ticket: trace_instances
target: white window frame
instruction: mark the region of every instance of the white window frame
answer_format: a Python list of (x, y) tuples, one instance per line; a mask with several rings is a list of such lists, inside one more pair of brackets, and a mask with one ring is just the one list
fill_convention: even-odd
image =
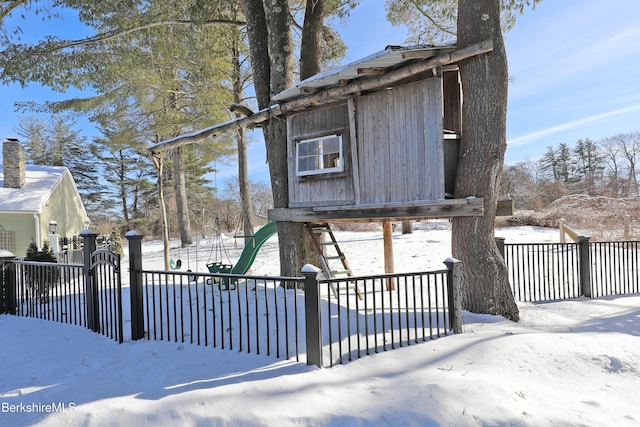
[[(296, 142), (296, 176), (307, 176), (324, 174), (344, 171), (344, 157), (342, 139), (342, 134), (331, 134), (320, 137), (300, 140)], [(311, 161), (314, 157), (316, 160), (316, 168), (305, 168), (301, 171), (301, 160), (306, 159)], [(336, 138), (338, 141), (338, 151), (325, 151), (330, 149), (327, 144), (328, 140)], [(315, 144), (317, 148), (313, 154), (309, 154), (308, 149)], [(328, 157), (333, 161), (333, 165), (325, 165)], [(302, 146), (306, 146), (308, 152), (304, 153)], [(337, 158), (333, 156), (337, 154)]]

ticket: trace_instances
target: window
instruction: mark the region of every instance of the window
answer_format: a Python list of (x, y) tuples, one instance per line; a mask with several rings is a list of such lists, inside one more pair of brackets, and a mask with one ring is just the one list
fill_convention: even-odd
[(7, 250), (11, 252), (15, 252), (15, 240), (16, 240), (14, 231), (5, 231), (3, 226), (0, 224), (0, 249)]
[(302, 140), (298, 141), (296, 145), (296, 172), (297, 176), (301, 176), (314, 175), (335, 172), (342, 172), (344, 169), (342, 149), (342, 135), (333, 134), (317, 138)]

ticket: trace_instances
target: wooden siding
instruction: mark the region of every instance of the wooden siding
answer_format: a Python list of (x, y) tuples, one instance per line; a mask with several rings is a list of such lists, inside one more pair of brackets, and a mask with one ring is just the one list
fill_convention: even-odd
[[(289, 185), (289, 207), (300, 207), (322, 205), (335, 205), (349, 203), (354, 203), (354, 191), (351, 166), (349, 117), (347, 101), (307, 110), (301, 113), (291, 114), (288, 118), (288, 149)], [(312, 138), (335, 133), (342, 135), (344, 172), (303, 177), (297, 177), (295, 169), (295, 144), (297, 140)]]
[(32, 213), (0, 213), (0, 223), (6, 232), (10, 231), (15, 233), (15, 246), (12, 252), (17, 256), (25, 256), (30, 242), (36, 240), (35, 221), (36, 221)]
[(48, 239), (49, 225), (49, 221), (53, 220), (57, 222), (57, 234), (64, 237), (71, 237), (79, 234), (86, 227), (85, 222), (87, 218), (82, 202), (70, 173), (65, 173), (60, 181), (53, 190), (49, 198), (44, 205), (40, 217), (40, 231), (42, 237)]
[(359, 200), (362, 205), (427, 200), (438, 200), (444, 198), (444, 185), (442, 111), (442, 79), (436, 77), (392, 89), (363, 96), (357, 99), (357, 150), (359, 178)]

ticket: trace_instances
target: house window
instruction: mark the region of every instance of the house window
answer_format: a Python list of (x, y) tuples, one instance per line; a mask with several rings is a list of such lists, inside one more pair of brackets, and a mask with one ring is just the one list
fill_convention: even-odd
[(342, 147), (342, 135), (334, 134), (317, 138), (301, 140), (296, 143), (296, 172), (297, 176), (302, 176), (322, 174), (334, 172), (342, 172), (344, 169), (344, 165)]
[(0, 224), (0, 249), (7, 250), (11, 252), (15, 252), (15, 232), (11, 231), (5, 231), (3, 227)]

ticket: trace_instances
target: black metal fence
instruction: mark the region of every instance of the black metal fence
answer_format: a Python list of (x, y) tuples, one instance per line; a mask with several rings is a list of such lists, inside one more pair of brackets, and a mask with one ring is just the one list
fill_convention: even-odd
[(303, 277), (270, 277), (188, 272), (143, 270), (141, 259), (141, 235), (128, 233), (129, 254), (132, 338), (162, 340), (189, 343), (251, 353), (262, 354), (299, 361), (304, 355), (308, 364), (331, 366), (371, 354), (436, 338), (452, 332), (461, 332), (462, 314), (457, 289), (457, 260), (447, 262), (448, 269), (438, 272), (401, 274), (318, 281), (316, 271), (305, 273)]
[(188, 272), (143, 270), (142, 265), (142, 235), (127, 233), (129, 242), (130, 310), (123, 310), (119, 255), (108, 249), (96, 249), (96, 234), (85, 232), (82, 264), (54, 263), (39, 263), (14, 259), (3, 265), (3, 305), (0, 311), (83, 326), (122, 342), (124, 338), (124, 313), (130, 313), (131, 339), (165, 340), (298, 360), (305, 357), (307, 363), (322, 366), (332, 366), (372, 354), (437, 338), (462, 329), (462, 313), (457, 287), (457, 261), (446, 262), (448, 269), (434, 272), (358, 277), (318, 281), (316, 272), (305, 273), (303, 277), (270, 277)]
[(96, 250), (95, 233), (84, 232), (84, 262), (80, 264), (49, 262), (37, 262), (14, 258), (2, 260), (2, 272), (0, 313), (7, 313), (21, 316), (38, 318), (87, 327), (92, 330), (103, 334), (122, 343), (124, 338), (122, 306), (122, 293), (120, 275), (120, 256), (108, 250), (102, 249)]
[(594, 297), (623, 294), (640, 293), (640, 241), (624, 241), (622, 242), (590, 242), (589, 253), (590, 270), (584, 274), (589, 274), (589, 281), (591, 288), (589, 296)]
[(497, 243), (507, 265), (509, 277), (516, 300), (536, 302), (576, 298), (581, 296), (596, 297), (640, 292), (640, 241), (610, 242), (590, 242), (590, 238), (581, 236), (578, 242), (564, 243), (506, 244), (503, 239), (497, 239)]
[(83, 265), (56, 263), (49, 263), (18, 260), (7, 266), (11, 272), (10, 277), (14, 283), (14, 290), (15, 304), (12, 308), (17, 315), (37, 318), (83, 326), (87, 326), (86, 319), (85, 294), (86, 290), (85, 275)]
[(320, 294), (325, 296), (321, 306), (322, 356), (323, 366), (332, 366), (373, 354), (431, 340), (452, 333), (455, 328), (460, 332), (461, 324), (456, 328), (455, 297), (453, 290), (450, 269), (433, 272), (383, 275), (341, 279), (326, 280), (319, 283)]
[(250, 353), (272, 355), (278, 358), (295, 358), (298, 362), (303, 344), (304, 334), (300, 332), (304, 324), (304, 292), (299, 289), (302, 278), (223, 275), (206, 273), (155, 271), (143, 270), (142, 275), (142, 307), (146, 338), (152, 340), (163, 340), (201, 345)]
[[(131, 340), (142, 338), (180, 342), (297, 360), (306, 358), (307, 363), (322, 366), (333, 366), (371, 354), (411, 345), (461, 331), (461, 311), (457, 275), (458, 261), (450, 260), (445, 271), (319, 280), (315, 271), (304, 273), (303, 277), (268, 277), (170, 271), (142, 270), (141, 234), (131, 233), (127, 235), (129, 242), (130, 302)], [(0, 289), (0, 312), (39, 318), (83, 326), (122, 342), (124, 321), (119, 256), (108, 249), (95, 249), (95, 234), (86, 232), (82, 264), (58, 263), (38, 263), (16, 259), (2, 260), (2, 285)], [(576, 243), (506, 244), (502, 238), (496, 241), (506, 262), (515, 297), (519, 301), (541, 301), (635, 293), (640, 293), (640, 242), (590, 242), (586, 236)]]

